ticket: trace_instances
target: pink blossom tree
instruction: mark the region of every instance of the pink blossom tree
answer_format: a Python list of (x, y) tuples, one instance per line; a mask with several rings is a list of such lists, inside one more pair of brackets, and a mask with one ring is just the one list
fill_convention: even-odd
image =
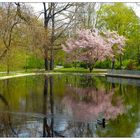
[[(97, 61), (102, 61), (106, 59), (107, 58), (111, 58), (113, 59), (115, 55), (115, 53), (123, 53), (123, 47), (125, 43), (125, 39), (123, 36), (119, 36), (116, 32), (109, 32), (111, 31), (104, 32), (101, 34), (96, 30), (83, 29), (81, 30), (77, 30), (76, 35), (74, 38), (71, 38), (66, 41), (65, 44), (62, 45), (64, 51), (69, 54), (70, 58), (69, 56), (70, 60), (72, 60), (83, 61), (87, 63), (88, 69), (89, 67), (90, 72), (92, 71)], [(114, 46), (117, 47), (117, 51), (114, 51)]]

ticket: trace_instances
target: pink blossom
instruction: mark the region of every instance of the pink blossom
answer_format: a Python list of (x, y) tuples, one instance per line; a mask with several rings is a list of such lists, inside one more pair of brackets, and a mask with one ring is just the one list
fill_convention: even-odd
[[(117, 32), (113, 31), (114, 32), (107, 31), (102, 33), (102, 36), (97, 29), (91, 30), (87, 29), (83, 29), (81, 30), (77, 30), (75, 38), (71, 38), (66, 41), (65, 44), (62, 45), (64, 51), (70, 54), (70, 60), (74, 60), (72, 59), (75, 58), (78, 60), (76, 61), (85, 61), (90, 64), (93, 65), (98, 61), (102, 61), (106, 59), (106, 58), (110, 58), (112, 59), (117, 54), (123, 54), (123, 49), (126, 40), (125, 37), (118, 35)], [(75, 57), (74, 56), (75, 54), (77, 56)], [(115, 50), (114, 48), (115, 45)]]

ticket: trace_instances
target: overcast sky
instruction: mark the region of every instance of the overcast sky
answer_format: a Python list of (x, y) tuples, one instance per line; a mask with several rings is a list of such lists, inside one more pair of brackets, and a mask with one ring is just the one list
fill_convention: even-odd
[[(38, 13), (43, 10), (43, 4), (41, 3), (27, 3), (32, 6), (36, 14), (37, 13)], [(139, 6), (135, 3), (127, 3), (128, 6), (131, 6), (134, 10), (136, 14), (136, 15), (140, 17), (140, 3)]]

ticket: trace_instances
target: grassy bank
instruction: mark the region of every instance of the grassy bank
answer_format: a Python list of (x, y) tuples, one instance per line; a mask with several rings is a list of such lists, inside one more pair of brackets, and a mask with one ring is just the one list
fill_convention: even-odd
[[(57, 72), (64, 72), (73, 73), (71, 72), (78, 73), (90, 73), (88, 69), (80, 68), (58, 68), (60, 69), (55, 69), (52, 71)], [(94, 73), (105, 73), (108, 71), (105, 69), (95, 69), (91, 72)]]
[[(46, 71), (43, 69), (30, 69), (26, 71), (25, 70), (17, 71), (13, 71), (8, 73), (6, 72), (0, 72), (0, 79), (5, 79), (17, 77), (24, 75), (23, 76), (35, 74), (50, 74), (65, 73), (87, 73), (88, 75), (89, 71), (88, 69), (80, 68), (56, 68), (58, 69), (54, 69), (53, 71)], [(94, 69), (91, 74), (97, 74), (95, 73), (100, 74), (98, 73), (102, 74), (107, 72), (107, 70), (105, 69)]]

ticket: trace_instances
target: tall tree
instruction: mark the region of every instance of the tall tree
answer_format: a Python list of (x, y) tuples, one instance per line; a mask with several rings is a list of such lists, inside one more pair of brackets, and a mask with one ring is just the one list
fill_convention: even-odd
[[(96, 27), (100, 30), (105, 30), (105, 29), (113, 31), (111, 30), (113, 30), (117, 31), (119, 34), (124, 36), (128, 39), (127, 42), (126, 50), (123, 58), (127, 58), (125, 59), (131, 58), (135, 59), (138, 53), (134, 50), (138, 50), (140, 43), (138, 35), (139, 35), (140, 31), (140, 23), (139, 19), (132, 8), (128, 7), (126, 4), (122, 3), (112, 3), (110, 4), (103, 4), (97, 14), (97, 20)], [(122, 63), (122, 55), (119, 55), (118, 58), (119, 61), (120, 59), (120, 67)]]
[(3, 3), (1, 8), (0, 11), (1, 9), (0, 14), (1, 14), (0, 17), (1, 15), (0, 23), (1, 29), (0, 34), (0, 38), (1, 38), (4, 45), (4, 47), (1, 54), (0, 55), (0, 59), (6, 56), (7, 56), (7, 71), (9, 74), (9, 51), (12, 45), (11, 46), (13, 39), (13, 34), (14, 30), (18, 25), (20, 22), (20, 20), (17, 15), (17, 12), (14, 7), (13, 3)]
[[(50, 70), (53, 70), (54, 66), (54, 51), (57, 50), (61, 49), (61, 47), (57, 47), (61, 45), (61, 41), (59, 41), (63, 36), (63, 38), (67, 36), (66, 30), (71, 26), (71, 23), (73, 19), (73, 15), (76, 13), (72, 13), (72, 12), (68, 10), (74, 6), (74, 4), (70, 3), (47, 3), (47, 7), (45, 2), (44, 4), (43, 2), (44, 8), (44, 26), (47, 33), (46, 36), (48, 39), (48, 43), (47, 41), (44, 45), (44, 52), (46, 57), (45, 58), (45, 69), (48, 70), (49, 68), (49, 58), (50, 60)], [(50, 58), (49, 56), (50, 53)]]

